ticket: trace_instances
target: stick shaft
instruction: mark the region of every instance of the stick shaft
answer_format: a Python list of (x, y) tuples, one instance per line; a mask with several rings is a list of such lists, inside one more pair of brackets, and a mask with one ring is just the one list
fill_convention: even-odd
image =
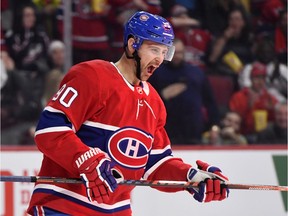
[[(138, 186), (162, 187), (181, 188), (196, 188), (198, 187), (198, 183), (194, 183), (183, 181), (173, 181), (157, 180), (153, 181), (141, 180), (124, 180), (118, 183), (119, 185)], [(81, 179), (75, 178), (62, 178), (52, 177), (32, 176), (0, 176), (0, 181), (5, 182), (26, 182), (49, 183), (68, 183), (77, 184), (82, 183)], [(286, 186), (263, 185), (245, 184), (233, 184), (227, 183), (229, 184), (224, 184), (230, 189), (255, 190), (284, 191), (288, 192), (288, 187)]]

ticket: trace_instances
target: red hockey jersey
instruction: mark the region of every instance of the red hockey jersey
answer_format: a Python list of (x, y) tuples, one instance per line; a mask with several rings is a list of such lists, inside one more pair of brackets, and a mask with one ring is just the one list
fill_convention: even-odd
[[(61, 84), (62, 86), (48, 104), (41, 115), (36, 131), (35, 140), (39, 149), (44, 155), (41, 169), (39, 175), (60, 177), (79, 178), (79, 172), (74, 161), (91, 147), (97, 147), (106, 152), (122, 173), (125, 179), (147, 179), (186, 180), (186, 175), (190, 165), (183, 163), (181, 159), (173, 157), (169, 139), (164, 128), (166, 116), (165, 107), (155, 89), (147, 82), (143, 82), (138, 86), (131, 85), (122, 75), (113, 63), (100, 60), (93, 60), (73, 66), (64, 78)], [(45, 206), (72, 215), (98, 215), (102, 216), (107, 215), (122, 216), (131, 215), (130, 200), (130, 193), (133, 187), (129, 186), (118, 186), (108, 203), (89, 202), (86, 193), (84, 184), (35, 184), (34, 191), (27, 212), (32, 213), (32, 207), (38, 205)], [(177, 191), (177, 189), (160, 188), (168, 192)]]

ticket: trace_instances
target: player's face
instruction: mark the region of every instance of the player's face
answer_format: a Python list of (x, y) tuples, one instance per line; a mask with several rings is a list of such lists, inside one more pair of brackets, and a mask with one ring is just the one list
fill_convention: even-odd
[(168, 47), (164, 45), (149, 41), (144, 41), (139, 50), (138, 51), (139, 56), (141, 59), (141, 79), (142, 81), (146, 81), (162, 63), (168, 51)]

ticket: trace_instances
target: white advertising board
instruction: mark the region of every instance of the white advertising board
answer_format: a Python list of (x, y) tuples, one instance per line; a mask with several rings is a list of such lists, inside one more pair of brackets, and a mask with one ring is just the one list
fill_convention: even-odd
[[(287, 209), (285, 209), (283, 195), (279, 192), (273, 191), (231, 190), (229, 199), (221, 202), (201, 203), (196, 202), (188, 192), (168, 193), (164, 193), (148, 187), (136, 187), (133, 192), (132, 197), (132, 204), (133, 216), (161, 215), (162, 216), (184, 216), (188, 215), (203, 216), (217, 215), (226, 216), (245, 216), (243, 215), (268, 216), (274, 215), (283, 216), (287, 215)], [(256, 184), (279, 185), (279, 179), (277, 175), (273, 158), (278, 157), (286, 158), (287, 163), (287, 151), (284, 149), (273, 149), (251, 150), (247, 149), (201, 150), (197, 149), (191, 150), (174, 150), (174, 155), (182, 158), (186, 162), (195, 165), (195, 161), (199, 159), (220, 167), (224, 173), (229, 177), (231, 183), (248, 184)], [(36, 150), (7, 150), (1, 151), (1, 175), (37, 175), (42, 159), (42, 155)], [(33, 187), (33, 183), (6, 183), (0, 182), (0, 216), (24, 216)], [(287, 173), (287, 164), (283, 163), (279, 168)]]
[[(133, 191), (133, 209), (136, 216), (158, 215), (169, 216), (184, 216), (188, 215), (203, 216), (209, 216), (213, 215), (220, 216), (272, 216), (270, 215), (284, 216), (288, 214), (284, 207), (284, 202), (280, 192), (270, 191), (230, 190), (229, 199), (221, 202), (201, 203), (196, 202), (190, 194), (186, 192), (170, 193), (163, 193), (154, 189), (139, 187)], [(208, 151), (174, 151), (174, 155), (182, 158), (186, 162), (196, 166), (195, 162), (198, 158), (218, 166), (222, 169), (223, 173), (227, 175), (231, 183), (279, 185), (275, 170), (272, 156), (287, 156), (287, 151), (267, 150), (243, 150)], [(287, 164), (282, 168), (287, 170)]]

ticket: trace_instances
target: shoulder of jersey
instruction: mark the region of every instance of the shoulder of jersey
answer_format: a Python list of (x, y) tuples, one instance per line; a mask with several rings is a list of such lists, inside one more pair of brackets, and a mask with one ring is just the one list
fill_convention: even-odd
[(72, 67), (67, 75), (73, 76), (85, 76), (89, 79), (93, 79), (93, 77), (98, 76), (100, 80), (106, 76), (110, 78), (111, 78), (118, 75), (119, 76), (116, 69), (115, 68), (110, 62), (102, 60), (90, 60), (92, 61), (88, 61), (82, 62), (73, 66)]

